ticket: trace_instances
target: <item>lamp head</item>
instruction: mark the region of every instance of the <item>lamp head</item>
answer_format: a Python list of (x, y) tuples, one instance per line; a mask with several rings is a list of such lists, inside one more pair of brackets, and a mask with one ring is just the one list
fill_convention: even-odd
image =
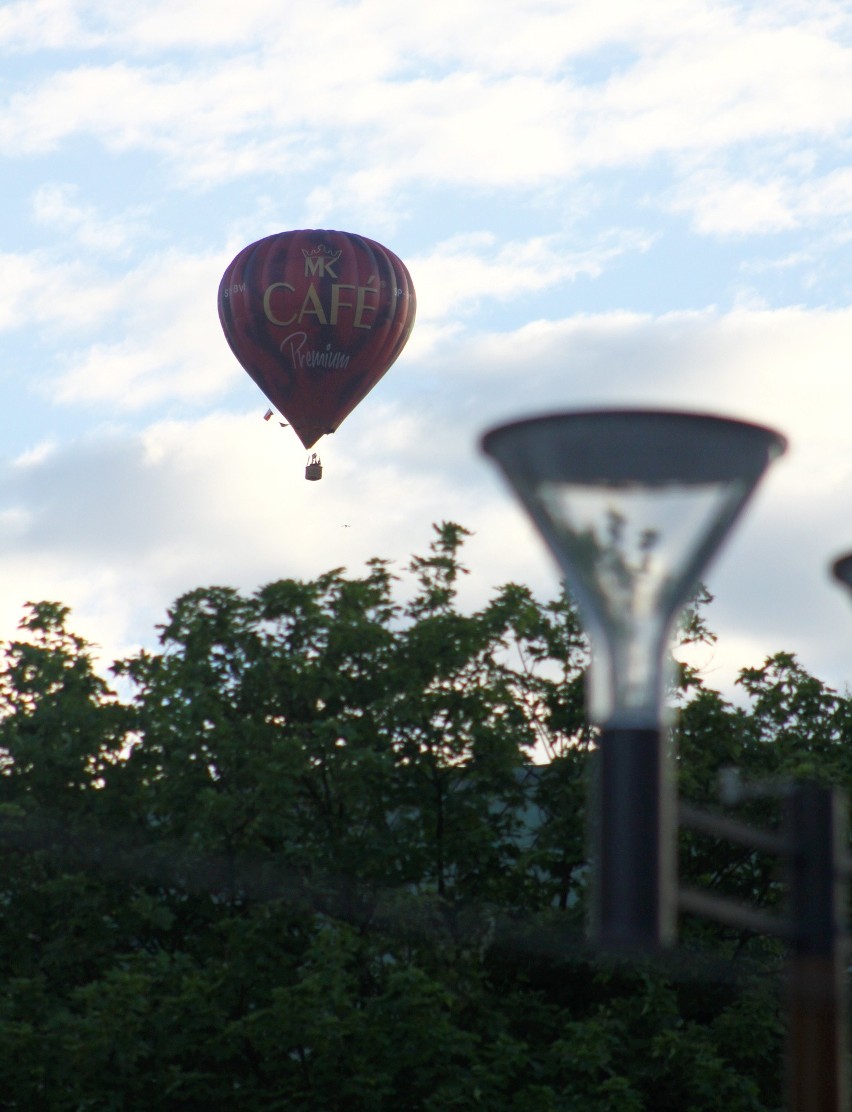
[(563, 412), (519, 421), (490, 430), (483, 438), (482, 449), (498, 463), (551, 550), (577, 602), (592, 643), (593, 663), (590, 672), (589, 714), (594, 722), (618, 726), (658, 726), (664, 703), (664, 668), (669, 634), (676, 617), (769, 464), (787, 446), (783, 436), (759, 425), (713, 416), (672, 411), (616, 409)]

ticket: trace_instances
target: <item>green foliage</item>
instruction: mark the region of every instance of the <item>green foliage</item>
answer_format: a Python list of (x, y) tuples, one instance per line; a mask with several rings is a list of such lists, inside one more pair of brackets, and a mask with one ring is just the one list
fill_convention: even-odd
[[(0, 662), (0, 976), (0, 1107), (31, 1110), (244, 1108), (361, 1112), (487, 1109), (491, 1112), (765, 1112), (779, 1105), (781, 1034), (776, 988), (780, 954), (777, 944), (695, 920), (683, 924), (693, 959), (683, 965), (615, 967), (594, 962), (581, 941), (587, 879), (584, 826), (587, 757), (595, 737), (584, 722), (582, 685), (588, 649), (568, 597), (541, 602), (523, 585), (505, 584), (477, 612), (463, 613), (456, 602), (465, 529), (445, 522), (398, 580), (384, 560), (372, 560), (359, 578), (335, 569), (310, 581), (280, 580), (246, 596), (226, 587), (199, 588), (177, 599), (159, 630), (160, 645), (112, 666), (125, 700), (97, 672), (91, 646), (67, 629), (68, 610), (57, 603), (32, 603)], [(687, 668), (681, 674), (678, 768), (683, 795), (698, 803), (714, 801), (719, 771), (734, 764), (758, 779), (807, 775), (848, 784), (849, 703), (781, 653), (740, 679), (749, 704), (735, 708)], [(685, 880), (770, 908), (782, 891), (771, 863), (697, 835), (682, 835), (681, 858)], [(682, 636), (710, 639), (699, 594)], [(774, 803), (758, 799), (744, 807), (745, 817), (774, 822)]]
[(65, 807), (79, 808), (119, 753), (125, 737), (126, 719), (105, 681), (96, 673), (87, 642), (67, 631), (68, 609), (57, 603), (30, 603), (20, 626), (26, 637), (7, 645), (0, 671), (0, 755), (4, 775), (0, 782), (0, 798), (19, 800), (22, 796), (42, 806), (53, 806), (61, 799)]

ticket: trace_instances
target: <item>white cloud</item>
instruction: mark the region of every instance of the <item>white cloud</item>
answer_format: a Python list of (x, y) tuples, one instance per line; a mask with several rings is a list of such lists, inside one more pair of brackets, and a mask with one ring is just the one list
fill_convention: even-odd
[[(57, 331), (55, 362), (42, 373), (42, 386), (58, 404), (108, 405), (113, 411), (124, 412), (168, 401), (203, 402), (219, 397), (242, 380), (243, 372), (225, 344), (216, 313), (215, 292), (229, 253), (196, 256), (171, 250), (150, 255), (115, 277), (93, 264), (56, 266), (45, 251), (14, 259), (15, 270), (24, 275), (7, 307), (6, 328), (37, 322)], [(600, 234), (591, 246), (580, 249), (564, 236), (539, 236), (527, 240), (499, 241), (494, 233), (470, 233), (437, 245), (427, 257), (408, 259), (418, 296), (418, 324), (406, 356), (424, 361), (428, 353), (456, 338), (460, 319), (485, 302), (506, 302), (586, 276), (597, 276), (619, 255), (646, 249), (649, 241), (638, 232)], [(66, 190), (41, 191), (38, 209), (56, 220), (72, 203)], [(93, 235), (98, 226), (94, 215), (84, 211), (81, 221), (93, 220)], [(121, 241), (119, 233), (107, 242), (107, 250)]]
[(250, 589), (277, 576), (312, 576), (340, 564), (357, 574), (371, 555), (390, 556), (402, 567), (411, 551), (425, 550), (431, 521), (455, 519), (476, 532), (467, 561), (476, 571), (464, 584), (466, 602), (478, 605), (497, 583), (510, 579), (528, 582), (547, 595), (558, 581), (550, 560), (476, 444), (487, 424), (554, 407), (615, 404), (680, 405), (768, 423), (790, 435), (791, 453), (773, 470), (708, 580), (718, 599), (710, 617), (723, 639), (712, 666), (729, 681), (738, 652), (803, 647), (807, 666), (837, 676), (848, 631), (824, 622), (834, 600), (824, 575), (827, 560), (852, 542), (844, 523), (852, 517), (852, 481), (847, 418), (852, 396), (845, 355), (852, 332), (852, 311), (786, 311), (728, 313), (608, 314), (533, 324), (502, 336), (468, 336), (464, 344), (414, 375), (403, 360), (321, 448), (327, 474), (318, 484), (303, 481), (304, 453), (290, 432), (260, 420), (260, 409), (246, 415), (213, 414), (199, 422), (160, 421), (139, 433), (120, 431), (38, 449), (5, 470), (0, 489), (0, 625), (11, 622), (26, 598), (55, 597), (74, 606), (82, 633), (116, 653), (150, 636), (167, 603), (181, 591), (213, 581)]
[(140, 211), (128, 213), (122, 216), (106, 217), (94, 206), (80, 203), (78, 199), (79, 187), (69, 183), (51, 183), (40, 186), (33, 198), (33, 212), (37, 223), (59, 230), (65, 237), (70, 236), (79, 246), (99, 254), (126, 256), (134, 242), (144, 229), (143, 220), (144, 213)]
[(617, 230), (607, 234), (600, 234), (592, 245), (581, 249), (563, 235), (537, 236), (525, 241), (504, 241), (491, 232), (467, 233), (437, 244), (429, 256), (410, 258), (410, 267), (418, 294), (418, 317), (427, 321), (466, 314), (482, 301), (493, 300), (504, 302), (584, 276), (597, 277), (612, 260), (626, 252), (647, 250), (651, 237), (639, 232)]
[[(848, 354), (852, 340), (852, 310), (790, 310), (672, 313), (657, 316), (621, 313), (533, 323), (512, 333), (471, 337), (441, 365), (441, 380), (453, 393), (457, 452), (452, 461), (466, 476), (473, 470), (462, 453), (488, 424), (553, 410), (612, 405), (683, 407), (768, 424), (790, 437), (789, 455), (776, 464), (708, 577), (717, 598), (709, 619), (724, 641), (714, 658), (715, 676), (731, 684), (737, 666), (760, 662), (753, 653), (791, 649), (802, 652), (806, 666), (836, 682), (844, 675), (852, 624), (844, 625), (844, 602), (827, 579), (827, 561), (852, 543), (846, 523), (852, 516), (852, 478), (847, 415), (852, 404), (852, 381), (848, 373)], [(503, 551), (499, 564), (509, 577), (524, 578), (523, 560), (512, 570)]]
[[(689, 6), (678, 1), (654, 0), (640, 11), (626, 2), (597, 3), (542, 0), (520, 16), (514, 0), (473, 0), (461, 5), (450, 0), (434, 0), (429, 5), (401, 6), (393, 0), (366, 0), (352, 4), (316, 1), (307, 9), (283, 6), (275, 0), (246, 0), (237, 6), (228, 0), (128, 0), (118, 8), (107, 0), (9, 0), (0, 16), (0, 41), (22, 49), (53, 47), (79, 48), (108, 41), (121, 49), (142, 53), (175, 50), (218, 50), (265, 37), (272, 41), (311, 42), (318, 26), (332, 48), (361, 37), (365, 59), (373, 68), (386, 58), (393, 67), (471, 64), (484, 71), (514, 71), (520, 66), (538, 71), (556, 67), (572, 55), (592, 50), (612, 40), (644, 38), (649, 21), (678, 22)], [(514, 30), (510, 37), (504, 33), (509, 22)]]
[[(820, 174), (814, 171), (813, 160), (782, 160), (781, 167), (769, 161), (756, 177), (746, 168), (699, 167), (684, 170), (681, 180), (660, 202), (668, 211), (690, 213), (695, 231), (705, 235), (741, 237), (782, 232), (826, 223), (830, 218), (849, 216), (852, 212), (852, 171), (845, 167)], [(835, 225), (831, 233), (836, 237), (840, 229)]]
[(45, 440), (38, 443), (12, 460), (11, 467), (17, 469), (24, 469), (34, 467), (42, 464), (59, 449), (56, 442), (51, 440)]
[(733, 415), (780, 425), (824, 446), (836, 442), (844, 451), (848, 444), (847, 399), (852, 403), (852, 381), (848, 373), (848, 353), (852, 344), (852, 309), (828, 310), (786, 309), (721, 313), (715, 310), (666, 313), (658, 316), (620, 312), (535, 322), (511, 333), (499, 333), (475, 338), (454, 360), (449, 356), (447, 373), (462, 364), (478, 387), (499, 383), (499, 392), (507, 405), (536, 399), (545, 405), (598, 404), (620, 399), (636, 404), (678, 404), (711, 409), (725, 408)]
[[(276, 5), (250, 4), (233, 27), (227, 12), (198, 21), (195, 3), (133, 8), (116, 22), (128, 40), (162, 46), (170, 37), (192, 49), (180, 63), (139, 66), (126, 60), (82, 65), (52, 75), (9, 98), (0, 128), (0, 148), (11, 154), (51, 150), (75, 136), (91, 135), (113, 150), (146, 150), (179, 166), (186, 184), (215, 183), (247, 175), (323, 171), (325, 187), (367, 198), (378, 188), (387, 199), (414, 182), (438, 182), (494, 188), (557, 182), (595, 168), (641, 164), (650, 158), (799, 136), (830, 137), (852, 120), (852, 50), (828, 20), (785, 24), (765, 6), (752, 15), (732, 7), (665, 2), (645, 6), (576, 4), (566, 10), (546, 4), (527, 11), (514, 36), (505, 35), (515, 6), (451, 5), (402, 18), (384, 2), (287, 8)], [(587, 80), (570, 63), (606, 46), (631, 47), (627, 59), (603, 80)], [(247, 25), (252, 35), (249, 53), (239, 29)], [(426, 67), (445, 60), (443, 72)]]
[(713, 172), (695, 175), (677, 191), (677, 196), (670, 207), (672, 211), (687, 211), (691, 213), (694, 227), (699, 233), (707, 235), (748, 235), (782, 231), (795, 227), (798, 222), (783, 182), (777, 181), (758, 182), (732, 178)]
[[(204, 584), (225, 583), (249, 590), (282, 575), (312, 577), (332, 567), (345, 565), (356, 575), (372, 555), (392, 556), (404, 564), (413, 546), (429, 544), (429, 523), (456, 510), (442, 478), (423, 468), (419, 474), (406, 474), (405, 456), (392, 447), (405, 442), (405, 433), (379, 441), (375, 428), (365, 428), (343, 445), (333, 439), (325, 446), (326, 478), (320, 483), (304, 482), (305, 453), (292, 435), (262, 421), (258, 413), (236, 416), (217, 413), (197, 423), (161, 421), (139, 434), (128, 432), (88, 438), (6, 470), (0, 481), (0, 635), (10, 636), (26, 599), (56, 598), (73, 607), (81, 632), (114, 656), (153, 636), (153, 627), (178, 593)], [(387, 497), (404, 486), (405, 497)]]
[(0, 253), (0, 268), (9, 277), (0, 305), (0, 332), (23, 329), (30, 330), (33, 326), (48, 325), (64, 332), (83, 330), (102, 320), (113, 300), (113, 291), (106, 281), (95, 279), (90, 265), (78, 259), (71, 262), (53, 257), (45, 250), (29, 253)]
[(71, 45), (80, 47), (92, 45), (98, 38), (85, 28), (85, 21), (96, 6), (79, 0), (11, 0), (0, 7), (0, 44), (14, 50), (53, 49), (65, 48)]
[[(0, 628), (12, 628), (25, 598), (55, 597), (73, 604), (88, 636), (110, 647), (146, 638), (178, 591), (216, 580), (246, 586), (388, 554), (400, 561), (429, 543), (429, 522), (450, 516), (475, 530), (464, 589), (471, 600), (505, 578), (531, 579), (547, 593), (557, 579), (548, 559), (475, 444), (490, 422), (557, 407), (640, 404), (708, 409), (775, 425), (791, 436), (791, 453), (776, 469), (713, 575), (721, 635), (739, 651), (798, 646), (835, 669), (846, 633), (833, 621), (822, 556), (851, 541), (848, 446), (850, 312), (787, 304), (850, 289), (844, 250), (852, 193), (845, 161), (852, 110), (852, 23), (847, 4), (826, 0), (765, 0), (721, 5), (710, 0), (538, 0), (519, 13), (516, 0), (433, 0), (429, 3), (226, 0), (29, 0), (0, 6), (0, 48), (5, 51), (0, 130), (5, 185), (13, 201), (0, 257), (5, 278), (0, 310), (8, 463), (0, 466)], [(259, 420), (265, 403), (230, 354), (216, 319), (215, 293), (224, 265), (245, 242), (287, 226), (335, 226), (349, 226), (380, 237), (409, 261), (419, 297), (418, 327), (399, 362), (323, 450), (326, 479), (304, 483), (304, 453), (290, 432)], [(252, 415), (213, 413), (200, 422), (168, 420), (226, 399)], [(752, 235), (779, 234), (776, 259), (758, 258)], [(30, 386), (49, 390), (55, 404), (30, 413)]]
[(31, 328), (35, 324), (54, 332), (53, 345), (61, 372), (42, 371), (38, 382), (56, 402), (110, 404), (115, 410), (134, 409), (168, 399), (205, 400), (222, 394), (234, 384), (236, 365), (224, 341), (216, 314), (215, 293), (227, 258), (218, 254), (195, 256), (171, 250), (148, 257), (116, 279), (92, 264), (76, 263), (56, 264), (46, 252), (0, 258), (0, 262), (17, 278), (0, 313), (0, 329)]

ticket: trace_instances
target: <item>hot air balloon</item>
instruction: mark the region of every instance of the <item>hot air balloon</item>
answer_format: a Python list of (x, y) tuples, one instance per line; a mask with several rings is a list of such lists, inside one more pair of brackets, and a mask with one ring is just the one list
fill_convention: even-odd
[[(243, 248), (226, 269), (218, 289), (218, 312), (225, 336), (238, 361), (294, 430), (307, 450), (325, 434), (333, 432), (395, 362), (412, 331), (417, 303), (410, 275), (401, 260), (384, 246), (362, 236), (335, 230), (297, 230), (271, 235)], [(310, 477), (319, 478), (315, 467)]]

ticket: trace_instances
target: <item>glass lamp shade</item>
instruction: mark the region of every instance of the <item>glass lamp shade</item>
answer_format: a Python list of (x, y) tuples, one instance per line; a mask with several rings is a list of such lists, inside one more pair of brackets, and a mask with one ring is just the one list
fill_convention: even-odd
[(740, 421), (699, 414), (649, 410), (592, 410), (552, 414), (494, 428), (483, 436), (482, 449), (498, 463), (554, 555), (577, 602), (593, 648), (587, 711), (592, 721), (612, 727), (658, 727), (663, 713), (668, 639), (677, 616), (695, 588), (700, 577), (772, 459), (784, 452), (786, 439), (770, 429)]

